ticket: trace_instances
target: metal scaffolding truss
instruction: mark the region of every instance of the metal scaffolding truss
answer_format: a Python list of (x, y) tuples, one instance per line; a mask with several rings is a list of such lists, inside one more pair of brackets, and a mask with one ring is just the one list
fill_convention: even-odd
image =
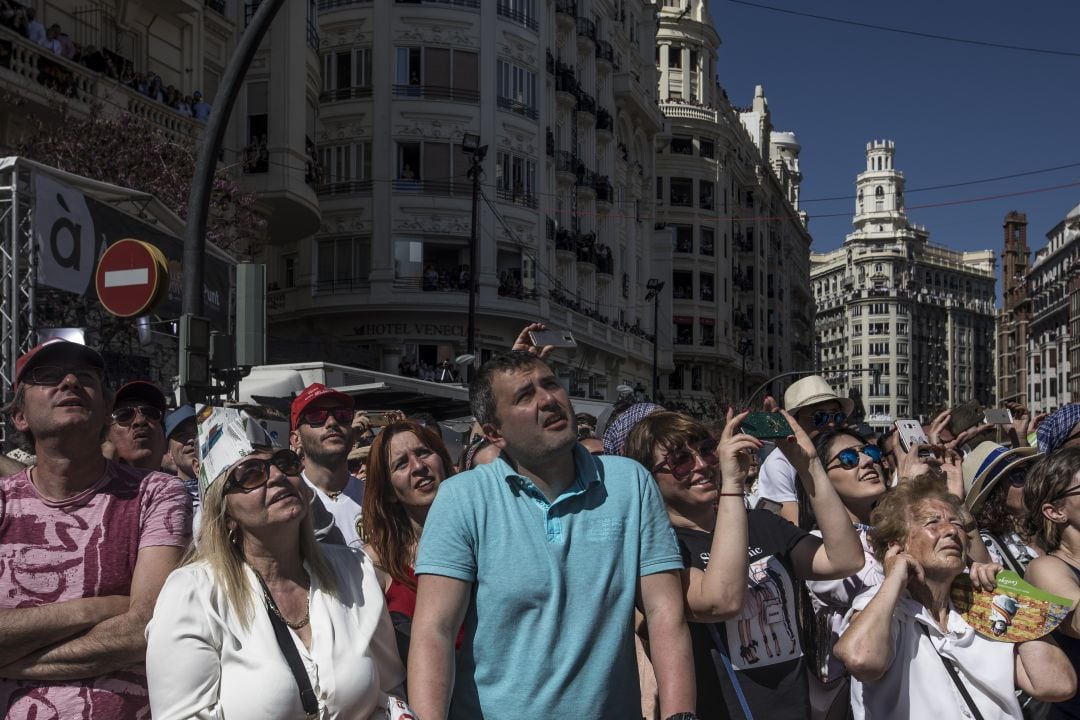
[[(2, 305), (0, 309), (0, 346), (2, 350), (2, 362), (0, 366), (0, 395), (5, 405), (11, 400), (17, 358), (36, 343), (35, 303), (37, 266), (36, 246), (32, 236), (32, 188), (30, 167), (19, 162), (5, 165), (0, 164), (0, 284), (2, 288)], [(5, 418), (5, 422), (0, 424), (1, 440), (6, 441), (11, 433)]]

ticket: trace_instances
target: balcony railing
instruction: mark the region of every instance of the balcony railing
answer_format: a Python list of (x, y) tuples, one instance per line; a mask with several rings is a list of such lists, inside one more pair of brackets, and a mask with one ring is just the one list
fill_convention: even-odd
[(394, 0), (398, 4), (427, 4), (446, 5), (470, 8), (480, 8), (480, 0)]
[(394, 84), (393, 89), (393, 95), (398, 98), (437, 100), (445, 100), (470, 103), (479, 103), (479, 92), (475, 90), (434, 85), (408, 84)]
[(563, 150), (556, 153), (556, 170), (562, 172), (576, 174), (579, 163), (578, 159), (571, 152)]
[(407, 179), (400, 178), (392, 181), (392, 188), (395, 193), (410, 193), (447, 196), (472, 196), (472, 183), (468, 181)]
[(577, 11), (575, 0), (556, 0), (556, 13), (561, 14), (569, 15), (572, 17), (576, 17)]
[(336, 102), (354, 99), (364, 99), (372, 97), (372, 86), (362, 86), (360, 87), (350, 87), (333, 89), (324, 91), (320, 94), (319, 99), (322, 103)]
[(497, 188), (497, 195), (498, 199), (509, 203), (520, 205), (534, 209), (538, 208), (538, 201), (535, 195), (520, 189), (516, 190), (503, 188)]
[(606, 62), (610, 64), (614, 63), (614, 52), (612, 44), (609, 41), (604, 40), (597, 42), (595, 56), (597, 60)]
[(610, 133), (613, 133), (613, 119), (610, 113), (602, 107), (598, 107), (596, 114), (596, 129)]
[(583, 112), (595, 115), (596, 113), (596, 101), (591, 95), (579, 89), (576, 95), (577, 100), (575, 109), (579, 112)]
[(614, 190), (612, 185), (606, 177), (601, 176), (596, 179), (594, 186), (597, 196), (597, 200), (611, 204), (614, 200)]
[(586, 168), (580, 162), (576, 174), (576, 186), (596, 191), (597, 179), (597, 174), (593, 171)]
[(365, 290), (370, 288), (370, 281), (365, 277), (363, 278), (322, 278), (316, 280), (314, 289), (317, 294), (327, 294), (352, 293), (361, 290)]
[(224, 15), (225, 13), (225, 0), (205, 0), (205, 7), (219, 14)]
[(522, 115), (534, 120), (538, 119), (538, 111), (537, 109), (517, 100), (508, 97), (498, 96), (497, 103), (499, 108)]
[(0, 86), (18, 81), (7, 80), (12, 74), (26, 83), (33, 83), (41, 87), (42, 91), (56, 93), (57, 99), (47, 101), (52, 103), (63, 98), (82, 104), (88, 110), (96, 103), (104, 104), (107, 112), (117, 108), (124, 110), (152, 125), (175, 141), (190, 141), (198, 138), (203, 132), (204, 124), (194, 119), (190, 113), (184, 113), (162, 102), (149, 97), (109, 75), (94, 71), (85, 66), (59, 56), (3, 28), (0, 32), (0, 42), (3, 46), (0, 57)]
[(372, 4), (375, 0), (319, 0), (317, 8), (321, 12), (354, 5), (365, 4)]
[(329, 181), (318, 185), (317, 190), (317, 194), (321, 197), (344, 195), (370, 196), (372, 191), (372, 180), (349, 180), (347, 181)]
[(497, 10), (499, 15), (513, 22), (518, 23), (534, 31), (538, 30), (538, 20), (530, 14), (519, 11), (511, 8), (508, 0), (500, 0), (497, 6)]
[(590, 19), (583, 17), (577, 17), (577, 35), (580, 37), (584, 37), (596, 44), (596, 30), (595, 23)]

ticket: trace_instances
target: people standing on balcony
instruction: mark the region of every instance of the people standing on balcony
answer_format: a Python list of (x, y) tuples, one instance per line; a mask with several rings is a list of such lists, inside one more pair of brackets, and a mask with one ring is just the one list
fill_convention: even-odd
[(133, 719), (150, 716), (144, 665), (146, 650), (145, 629), (165, 577), (176, 567), (191, 539), (191, 501), (176, 478), (105, 460), (100, 447), (114, 398), (106, 383), (104, 359), (86, 346), (54, 338), (27, 351), (16, 363), (14, 398), (5, 411), (23, 443), (34, 451), (37, 464), (0, 481), (0, 661), (0, 714), (7, 718)]
[(34, 7), (30, 7), (25, 9), (25, 16), (27, 21), (26, 36), (30, 42), (34, 43), (42, 47), (49, 47), (49, 39), (43, 23), (36, 18), (36, 11)]
[(195, 91), (192, 96), (193, 103), (191, 104), (193, 117), (198, 121), (205, 122), (208, 120), (211, 110), (211, 105), (203, 101), (203, 97), (201, 91)]

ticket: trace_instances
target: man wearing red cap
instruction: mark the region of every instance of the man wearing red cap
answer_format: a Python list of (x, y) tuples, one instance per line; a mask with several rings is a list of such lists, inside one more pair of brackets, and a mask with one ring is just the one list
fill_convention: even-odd
[(14, 399), (6, 410), (22, 439), (36, 454), (37, 465), (0, 480), (0, 715), (6, 718), (131, 719), (149, 717), (149, 706), (143, 665), (146, 646), (144, 632), (165, 577), (176, 567), (191, 538), (191, 500), (174, 477), (106, 460), (100, 452), (112, 403), (101, 355), (83, 345), (52, 339), (30, 350), (17, 360)]
[(107, 438), (115, 448), (117, 459), (127, 464), (146, 470), (160, 470), (166, 449), (166, 441), (162, 423), (166, 410), (166, 399), (161, 390), (153, 384), (145, 381), (133, 381), (122, 386), (116, 393), (108, 431)]
[(321, 516), (318, 506), (322, 506), (333, 519), (333, 527), (317, 527), (321, 540), (329, 542), (337, 542), (356, 547), (362, 546), (356, 526), (361, 510), (364, 488), (364, 482), (348, 472), (348, 456), (353, 444), (353, 428), (354, 402), (351, 396), (331, 389), (317, 382), (306, 387), (294, 400), (291, 407), (291, 444), (302, 454), (304, 461), (303, 478), (313, 490), (318, 501), (313, 512), (317, 522)]

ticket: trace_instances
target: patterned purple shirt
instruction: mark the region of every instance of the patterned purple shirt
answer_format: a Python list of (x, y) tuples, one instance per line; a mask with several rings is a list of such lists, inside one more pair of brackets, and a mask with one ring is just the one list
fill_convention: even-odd
[[(187, 547), (191, 539), (192, 500), (178, 478), (158, 472), (149, 472), (109, 461), (102, 479), (78, 495), (59, 502), (44, 499), (30, 481), (29, 469), (0, 480), (0, 608), (29, 608), (80, 598), (130, 594), (131, 581), (139, 549), (154, 546)], [(6, 718), (35, 718), (41, 720), (150, 718), (145, 673), (142, 664), (120, 671), (81, 680), (55, 683), (0, 679), (0, 713)]]

